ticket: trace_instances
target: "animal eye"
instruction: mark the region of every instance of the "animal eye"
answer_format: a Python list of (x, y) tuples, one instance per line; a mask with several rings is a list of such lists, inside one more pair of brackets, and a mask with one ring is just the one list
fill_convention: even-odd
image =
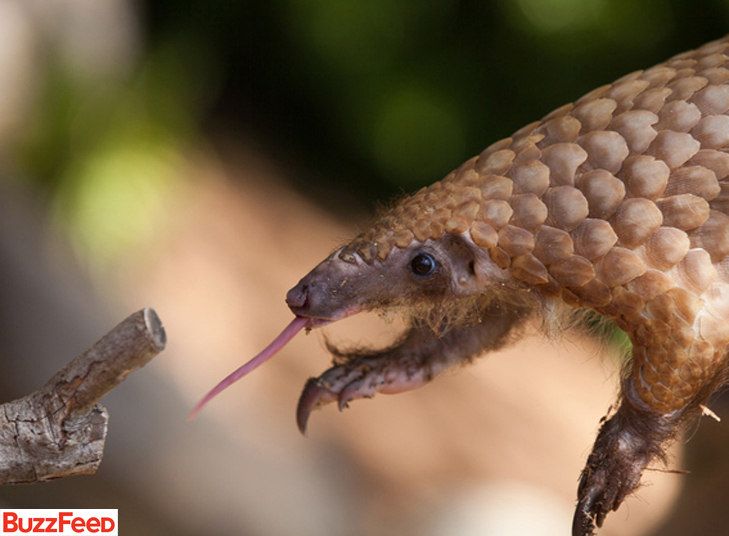
[(410, 268), (415, 275), (421, 277), (426, 277), (431, 275), (436, 271), (437, 264), (433, 256), (427, 253), (419, 253), (410, 261)]

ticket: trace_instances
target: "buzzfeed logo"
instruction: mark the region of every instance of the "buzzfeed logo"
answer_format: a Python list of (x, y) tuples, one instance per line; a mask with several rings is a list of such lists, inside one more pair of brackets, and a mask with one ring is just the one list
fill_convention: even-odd
[(118, 536), (118, 509), (0, 509), (0, 535), (39, 534), (52, 534), (58, 536), (84, 536), (93, 535)]

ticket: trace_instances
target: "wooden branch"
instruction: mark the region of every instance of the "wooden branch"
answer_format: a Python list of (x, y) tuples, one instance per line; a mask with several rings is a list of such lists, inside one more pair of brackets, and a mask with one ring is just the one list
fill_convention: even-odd
[(96, 471), (102, 459), (108, 420), (107, 410), (98, 403), (99, 399), (121, 382), (130, 373), (146, 364), (166, 346), (166, 335), (159, 318), (153, 309), (146, 308), (129, 316), (83, 353), (76, 357), (60, 370), (40, 389), (20, 399), (0, 405), (0, 484), (31, 483), (80, 474), (89, 474)]

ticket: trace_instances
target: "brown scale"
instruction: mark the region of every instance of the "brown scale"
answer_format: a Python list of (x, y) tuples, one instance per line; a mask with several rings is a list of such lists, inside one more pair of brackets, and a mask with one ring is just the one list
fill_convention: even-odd
[[(710, 85), (709, 77), (724, 83), (729, 79), (729, 66), (722, 52), (728, 45), (723, 40), (719, 46), (708, 45), (687, 57), (678, 57), (661, 66), (629, 75), (614, 84), (599, 89), (492, 146), (446, 179), (449, 189), (434, 185), (407, 199), (406, 206), (421, 208), (419, 216), (380, 220), (371, 232), (345, 250), (359, 252), (365, 260), (386, 255), (394, 233), (409, 231), (417, 240), (436, 239), (446, 232), (459, 234), (468, 230), (475, 243), (489, 250), (498, 266), (510, 265), (514, 277), (538, 288), (547, 273), (580, 299), (579, 305), (602, 302), (610, 293), (610, 306), (602, 306), (631, 336), (638, 327), (620, 321), (621, 315), (649, 325), (653, 318), (648, 302), (642, 302), (639, 312), (622, 298), (624, 286), (650, 269), (666, 273), (676, 288), (687, 290), (700, 298), (717, 277), (714, 265), (729, 255), (729, 218), (718, 210), (729, 208), (729, 186), (719, 182), (729, 176), (729, 156), (719, 150), (729, 145), (729, 99), (728, 85)], [(688, 382), (696, 392), (703, 387), (678, 364), (681, 374), (670, 373), (655, 391), (647, 379), (633, 384), (644, 405), (667, 411), (683, 407), (688, 396), (674, 396)], [(698, 328), (695, 337), (706, 344), (700, 350), (713, 358), (704, 361), (710, 369), (722, 366), (723, 347), (714, 348), (717, 333), (706, 338)], [(638, 378), (643, 369), (664, 370), (647, 349), (635, 351), (633, 366)], [(686, 348), (686, 360), (702, 360), (698, 349)], [(666, 319), (667, 325), (683, 331), (685, 320)], [(602, 284), (584, 288), (595, 276)]]
[[(355, 252), (367, 263), (386, 259), (392, 248), (438, 239), (448, 233), (463, 236), (485, 251), (497, 267), (508, 269), (513, 279), (525, 287), (548, 295), (558, 294), (569, 305), (591, 308), (615, 321), (633, 340), (632, 372), (623, 387), (624, 395), (637, 410), (665, 416), (676, 415), (706, 399), (726, 365), (725, 353), (729, 339), (729, 192), (729, 40), (724, 38), (598, 89), (494, 144), (450, 174), (447, 178), (408, 197), (342, 250), (339, 257), (351, 259)], [(593, 520), (600, 524), (607, 510), (618, 507), (623, 496), (613, 501), (592, 496), (591, 474), (602, 469), (601, 449), (607, 449), (612, 429), (606, 424), (597, 442), (580, 489), (582, 514), (576, 517), (575, 534), (591, 534)], [(661, 451), (646, 449), (647, 461)]]

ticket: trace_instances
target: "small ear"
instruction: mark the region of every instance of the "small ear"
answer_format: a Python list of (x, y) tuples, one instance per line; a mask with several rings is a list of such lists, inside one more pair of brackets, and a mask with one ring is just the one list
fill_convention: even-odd
[(478, 246), (471, 241), (470, 237), (449, 235), (440, 245), (442, 252), (447, 260), (453, 281), (462, 292), (472, 294), (490, 287), (496, 282), (505, 280), (509, 277), (508, 271), (500, 269), (492, 260), (487, 250)]
[(472, 291), (480, 288), (484, 289), (491, 286), (495, 283), (508, 279), (508, 270), (501, 269), (493, 262), (488, 252), (479, 249), (471, 251), (471, 258), (461, 266), (458, 267), (458, 271), (454, 273), (457, 282), (461, 287)]

